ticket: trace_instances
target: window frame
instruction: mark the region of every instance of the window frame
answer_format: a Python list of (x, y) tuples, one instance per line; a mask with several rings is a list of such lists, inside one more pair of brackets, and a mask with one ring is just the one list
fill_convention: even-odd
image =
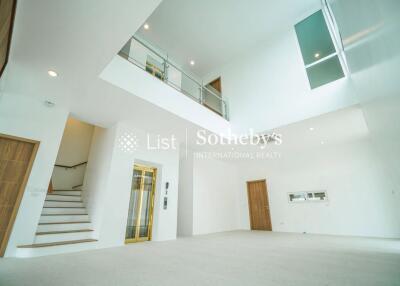
[[(310, 203), (317, 202), (319, 203), (324, 202), (328, 202), (329, 200), (328, 194), (326, 190), (316, 190), (312, 191), (307, 191), (291, 192), (287, 193), (287, 197), (288, 201), (290, 204), (295, 203), (303, 203), (312, 202)], [(303, 195), (301, 196), (305, 198), (304, 200), (291, 200), (291, 195)], [(325, 196), (323, 200), (319, 199), (315, 199), (315, 194), (320, 194), (318, 193), (323, 193), (326, 195)], [(309, 194), (312, 194), (312, 196), (310, 199)]]
[(345, 53), (343, 41), (340, 32), (337, 22), (331, 7), (328, 0), (322, 0), (322, 11), (331, 37), (338, 57), (342, 67), (346, 79), (350, 74)]
[(313, 88), (311, 86), (308, 75), (308, 68), (315, 66), (335, 57), (338, 57), (344, 76), (345, 77), (337, 79), (338, 80), (348, 78), (350, 74), (344, 50), (344, 46), (343, 43), (338, 26), (331, 7), (328, 0), (321, 0), (321, 7), (315, 10), (307, 16), (300, 19), (294, 24), (294, 27), (301, 22), (311, 16), (320, 11), (322, 12), (327, 28), (335, 50), (335, 52), (318, 60), (306, 65), (304, 61), (302, 51), (301, 51), (299, 39), (296, 32), (297, 44), (302, 58), (306, 76), (308, 80), (310, 89), (313, 90), (336, 81), (336, 80), (330, 82), (320, 86)]

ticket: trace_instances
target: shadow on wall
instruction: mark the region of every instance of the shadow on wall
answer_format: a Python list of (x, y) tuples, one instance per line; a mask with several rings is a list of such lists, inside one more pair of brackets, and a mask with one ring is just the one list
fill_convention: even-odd
[(70, 117), (67, 121), (53, 172), (51, 182), (54, 190), (65, 190), (78, 189), (82, 186), (86, 169), (86, 164), (88, 160), (92, 137), (94, 130), (94, 126)]
[(400, 82), (397, 77), (400, 69), (400, 38), (397, 36), (400, 32), (400, 1), (383, 1), (379, 0), (359, 1), (331, 0), (330, 2), (341, 33), (351, 74), (351, 78), (360, 101), (366, 122), (371, 135), (371, 139), (381, 158), (397, 189), (400, 190), (400, 150), (397, 145), (400, 140), (400, 126), (397, 122), (400, 111)]

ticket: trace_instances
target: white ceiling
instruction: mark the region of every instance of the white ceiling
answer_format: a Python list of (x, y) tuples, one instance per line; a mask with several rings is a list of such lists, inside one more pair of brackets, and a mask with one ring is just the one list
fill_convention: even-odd
[[(138, 32), (139, 36), (162, 50), (183, 67), (200, 76), (204, 76), (243, 53), (248, 49), (259, 43), (265, 43), (277, 33), (292, 26), (320, 6), (320, 0), (253, 0), (249, 1), (237, 0), (164, 0), (147, 20), (150, 30), (144, 30), (143, 26)], [(188, 64), (193, 59), (196, 63), (194, 67)]]
[[(207, 145), (202, 147), (198, 146), (193, 147), (194, 150), (201, 151), (218, 151), (222, 152), (233, 151), (241, 153), (249, 153), (256, 154), (262, 152), (269, 153), (274, 151), (286, 156), (296, 156), (297, 153), (312, 150), (318, 151), (321, 148), (331, 147), (350, 142), (365, 139), (369, 136), (369, 131), (365, 121), (363, 113), (360, 107), (356, 105), (351, 107), (328, 113), (291, 124), (266, 132), (270, 134), (273, 132), (281, 135), (282, 141), (282, 145), (275, 145), (274, 143), (268, 144), (266, 148), (262, 150), (261, 145), (252, 146), (248, 145), (242, 146), (239, 144), (211, 146)], [(193, 140), (192, 144), (195, 144)]]
[[(110, 84), (99, 78), (101, 72), (162, 0), (95, 0), (75, 1), (53, 0), (18, 0), (10, 57), (4, 82), (4, 91), (14, 96), (27, 96), (42, 103), (47, 100), (54, 102), (59, 107), (68, 109), (73, 116), (91, 124), (108, 127), (122, 120), (134, 120), (138, 125), (145, 124), (149, 131), (156, 132), (163, 131), (166, 125), (184, 133), (184, 128), (193, 128), (193, 126), (175, 115)], [(57, 71), (59, 76), (55, 78), (48, 77), (47, 71), (51, 69)], [(157, 120), (150, 120), (156, 112)], [(163, 121), (164, 125), (158, 123)]]
[[(195, 138), (196, 126), (148, 102), (130, 94), (102, 80), (98, 76), (128, 38), (145, 20), (147, 15), (158, 5), (158, 0), (146, 1), (146, 6), (142, 1), (118, 0), (118, 5), (107, 0), (86, 0), (84, 4), (73, 1), (53, 0), (43, 0), (37, 1), (19, 0), (9, 64), (7, 68), (5, 91), (15, 96), (29, 96), (41, 102), (48, 100), (55, 102), (57, 106), (68, 108), (73, 116), (92, 124), (108, 127), (121, 120), (134, 120), (138, 125), (142, 125), (151, 132), (182, 134), (189, 130), (188, 136), (192, 145)], [(286, 141), (292, 146), (312, 146), (312, 144), (319, 144), (320, 138), (326, 138), (327, 144), (340, 140), (346, 140), (365, 133), (359, 109), (355, 108), (326, 115), (285, 127), (281, 133), (288, 133)], [(55, 69), (60, 75), (56, 78), (50, 78), (47, 74), (48, 69)], [(310, 124), (316, 128), (316, 132), (309, 134), (307, 129)]]

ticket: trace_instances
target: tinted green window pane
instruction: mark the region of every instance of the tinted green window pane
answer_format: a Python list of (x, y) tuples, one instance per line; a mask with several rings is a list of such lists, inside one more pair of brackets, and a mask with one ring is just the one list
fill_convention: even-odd
[(311, 88), (313, 89), (344, 77), (344, 73), (338, 56), (334, 56), (334, 57), (317, 64), (306, 69)]
[(323, 14), (321, 10), (320, 10), (299, 23), (295, 27), (296, 32), (302, 54), (305, 65), (308, 65), (314, 62), (332, 54), (335, 53), (335, 48), (326, 23)]

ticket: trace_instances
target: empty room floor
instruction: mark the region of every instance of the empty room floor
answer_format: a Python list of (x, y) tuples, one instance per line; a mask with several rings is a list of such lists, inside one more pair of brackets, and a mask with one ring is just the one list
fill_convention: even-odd
[(8, 258), (0, 259), (0, 286), (11, 286), (42, 286), (65, 285), (72, 286), (133, 285), (137, 286), (188, 285), (281, 285), (338, 285), (342, 286), (349, 285), (400, 285), (400, 240), (363, 238), (244, 231), (235, 231), (180, 239), (174, 241), (138, 243), (120, 247), (88, 251), (76, 253), (24, 259)]

